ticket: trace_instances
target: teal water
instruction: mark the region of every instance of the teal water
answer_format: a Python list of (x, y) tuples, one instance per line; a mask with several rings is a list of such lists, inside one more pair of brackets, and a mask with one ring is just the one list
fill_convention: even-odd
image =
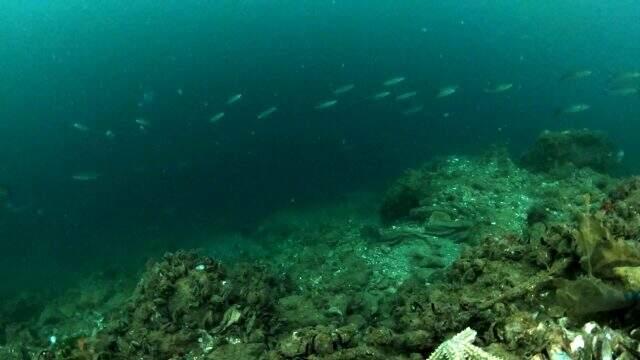
[[(10, 191), (0, 218), (0, 271), (8, 275), (1, 289), (7, 291), (36, 286), (62, 286), (69, 277), (101, 267), (139, 265), (149, 254), (203, 244), (203, 231), (252, 231), (260, 221), (278, 209), (324, 203), (362, 189), (380, 190), (405, 169), (438, 155), (478, 152), (495, 143), (506, 144), (517, 155), (544, 129), (592, 128), (606, 131), (625, 152), (624, 165), (630, 173), (637, 169), (640, 95), (618, 96), (607, 89), (640, 86), (638, 78), (611, 83), (620, 73), (640, 71), (640, 4), (633, 1), (431, 1), (179, 1), (46, 1), (1, 2), (0, 8), (0, 181)], [(555, 110), (574, 103), (590, 104), (589, 111), (555, 117)], [(378, 102), (370, 97), (385, 89), (383, 81), (402, 76), (405, 80), (389, 89), (393, 94)], [(560, 81), (565, 73), (584, 69), (594, 72), (586, 78)], [(492, 95), (483, 90), (501, 83), (513, 84), (510, 90)], [(459, 87), (452, 96), (436, 98), (439, 88), (452, 85)], [(352, 83), (355, 88), (336, 97), (331, 91)], [(416, 96), (405, 101), (395, 101), (397, 95), (416, 90)], [(318, 110), (318, 103), (338, 98), (334, 107)], [(278, 109), (266, 118), (258, 119), (257, 115), (274, 106)], [(243, 98), (228, 106), (228, 98), (239, 93)], [(222, 111), (226, 115), (213, 124), (208, 120)], [(422, 106), (421, 110), (407, 117), (404, 112)]]

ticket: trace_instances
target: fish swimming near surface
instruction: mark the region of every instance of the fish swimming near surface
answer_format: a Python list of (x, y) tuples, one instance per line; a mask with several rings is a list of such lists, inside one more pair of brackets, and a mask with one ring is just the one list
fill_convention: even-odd
[(322, 102), (318, 103), (315, 107), (316, 110), (322, 110), (330, 108), (336, 105), (338, 101), (334, 99), (333, 100), (329, 100)]
[(344, 94), (354, 89), (356, 85), (352, 84), (347, 84), (336, 88), (333, 92), (333, 94), (337, 96)]
[(424, 105), (418, 105), (411, 107), (403, 111), (403, 115), (405, 116), (409, 116), (414, 115), (420, 112), (424, 109)]
[(404, 101), (412, 98), (416, 96), (418, 92), (414, 91), (409, 91), (411, 92), (406, 92), (398, 95), (395, 99), (397, 101)]
[(639, 89), (634, 87), (624, 87), (620, 88), (616, 88), (608, 89), (607, 92), (608, 93), (612, 95), (621, 96), (626, 96), (635, 95), (639, 93)]
[(560, 81), (571, 81), (585, 78), (589, 77), (594, 73), (590, 70), (585, 69), (581, 70), (571, 71), (564, 74), (560, 77)]
[(238, 93), (238, 94), (233, 95), (229, 97), (226, 103), (227, 105), (231, 105), (237, 102), (242, 98), (242, 94)]
[(75, 129), (82, 132), (86, 132), (90, 130), (89, 129), (86, 125), (79, 123), (73, 123), (72, 126)]
[(273, 106), (263, 111), (257, 115), (257, 119), (261, 120), (266, 118), (268, 117), (278, 110), (279, 109), (275, 106)]
[(450, 86), (446, 86), (439, 89), (436, 95), (436, 98), (442, 98), (450, 96), (457, 92), (459, 86), (455, 85), (448, 85)]
[(94, 181), (98, 179), (101, 175), (98, 173), (91, 171), (87, 171), (85, 172), (80, 172), (74, 173), (71, 177), (73, 180), (78, 181)]
[(556, 115), (569, 114), (571, 114), (580, 113), (588, 110), (592, 107), (588, 104), (582, 103), (579, 103), (575, 104), (569, 105), (563, 108), (556, 110)]
[(387, 80), (383, 82), (383, 85), (386, 86), (393, 86), (405, 81), (405, 77), (399, 76), (398, 77), (394, 77)]
[(225, 115), (225, 113), (223, 112), (219, 112), (210, 118), (209, 121), (211, 123), (215, 123), (221, 120)]
[(372, 99), (375, 100), (380, 100), (384, 98), (385, 98), (391, 94), (389, 91), (384, 91), (377, 93), (372, 96)]
[(513, 84), (511, 83), (500, 83), (492, 87), (486, 88), (484, 90), (485, 93), (491, 93), (493, 94), (505, 92), (513, 88)]

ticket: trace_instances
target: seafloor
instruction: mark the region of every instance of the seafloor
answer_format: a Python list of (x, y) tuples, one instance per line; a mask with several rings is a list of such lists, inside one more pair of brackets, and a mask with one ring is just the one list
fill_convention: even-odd
[(233, 240), (242, 243), (251, 261), (217, 261), (215, 248), (169, 253), (153, 262), (137, 277), (101, 273), (90, 277), (63, 295), (52, 299), (37, 293), (20, 294), (0, 302), (0, 360), (27, 359), (103, 360), (112, 359), (435, 359), (632, 359), (640, 357), (640, 177), (613, 178), (620, 159), (614, 146), (602, 133), (581, 130), (543, 133), (525, 156), (513, 158), (502, 148), (494, 148), (479, 156), (448, 156), (407, 172), (388, 189), (382, 200), (357, 194), (340, 204), (313, 209), (282, 212), (265, 221), (253, 234)]

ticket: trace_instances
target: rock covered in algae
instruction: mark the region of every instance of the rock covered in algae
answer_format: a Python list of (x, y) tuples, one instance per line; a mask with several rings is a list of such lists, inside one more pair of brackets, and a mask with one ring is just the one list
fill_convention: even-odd
[[(220, 347), (226, 345), (244, 344), (253, 348), (265, 344), (266, 338), (273, 326), (270, 317), (273, 299), (278, 293), (278, 287), (274, 280), (258, 267), (246, 266), (228, 271), (219, 263), (210, 258), (180, 251), (166, 256), (144, 274), (123, 314), (113, 319), (107, 330), (98, 337), (97, 346), (99, 351), (106, 351), (130, 358), (159, 359), (208, 354), (215, 349), (220, 356)], [(232, 347), (225, 347), (231, 351), (237, 351)]]
[(540, 135), (533, 146), (522, 156), (522, 162), (525, 167), (537, 171), (549, 172), (560, 171), (567, 167), (581, 168), (586, 167), (602, 172), (607, 172), (615, 168), (620, 159), (617, 150), (613, 144), (603, 132), (585, 129), (580, 130), (569, 130), (557, 132), (545, 131)]
[(622, 281), (625, 286), (626, 290), (633, 291), (640, 291), (640, 267), (634, 267), (622, 266), (613, 268), (613, 273)]

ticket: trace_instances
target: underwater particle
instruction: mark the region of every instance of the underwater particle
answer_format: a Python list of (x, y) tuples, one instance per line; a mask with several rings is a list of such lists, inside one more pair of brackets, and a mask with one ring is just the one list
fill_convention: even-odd
[(372, 96), (372, 99), (375, 100), (380, 100), (384, 98), (385, 98), (391, 94), (389, 91), (384, 91), (377, 93)]
[(635, 95), (639, 93), (639, 89), (634, 87), (622, 87), (620, 88), (616, 88), (608, 89), (607, 92), (608, 94), (618, 96), (626, 96)]
[(227, 105), (231, 105), (237, 102), (241, 99), (243, 95), (239, 93), (234, 95), (233, 95), (229, 97), (226, 103)]
[(222, 119), (225, 115), (225, 113), (223, 112), (219, 112), (210, 118), (209, 121), (211, 123), (215, 123)]
[(575, 103), (577, 104), (572, 104), (567, 106), (563, 108), (561, 108), (556, 111), (556, 115), (569, 114), (573, 114), (583, 112), (588, 110), (592, 107), (588, 104), (584, 103)]
[(355, 87), (356, 86), (352, 83), (351, 83), (339, 87), (334, 90), (333, 89), (333, 94), (337, 96), (341, 95), (350, 91), (354, 89)]
[(398, 77), (394, 77), (387, 80), (383, 82), (383, 85), (386, 86), (393, 86), (405, 81), (405, 77), (399, 76)]
[(257, 115), (257, 119), (261, 120), (266, 118), (268, 117), (278, 110), (279, 109), (275, 106), (273, 106), (263, 111)]
[(513, 83), (500, 83), (492, 87), (486, 88), (484, 90), (485, 93), (500, 93), (505, 92), (513, 88)]
[(78, 181), (94, 181), (98, 179), (101, 175), (99, 173), (91, 171), (83, 171), (85, 172), (80, 172), (74, 173), (71, 177), (73, 180)]
[(195, 269), (195, 270), (202, 271), (206, 269), (204, 268), (206, 268), (204, 264), (200, 264), (196, 266)]
[(443, 87), (439, 89), (436, 95), (436, 98), (442, 98), (450, 96), (457, 92), (457, 91), (459, 87), (456, 85), (449, 85)]
[(414, 91), (409, 91), (411, 92), (406, 92), (398, 95), (395, 99), (397, 101), (404, 101), (412, 98), (416, 96), (418, 92)]
[(339, 100), (334, 99), (333, 100), (329, 100), (318, 103), (314, 108), (317, 110), (322, 110), (330, 108), (336, 105), (338, 101)]
[(146, 127), (150, 126), (150, 122), (147, 120), (143, 118), (137, 118), (134, 120), (136, 124), (140, 125), (142, 127)]
[(593, 72), (591, 70), (583, 69), (581, 70), (577, 70), (568, 72), (564, 74), (560, 77), (560, 81), (571, 81), (586, 78), (592, 75)]
[(114, 139), (115, 137), (115, 133), (111, 130), (107, 130), (105, 133), (105, 137), (109, 139)]
[(86, 132), (90, 129), (85, 125), (80, 123), (73, 123), (72, 126), (75, 129), (82, 132)]
[(416, 114), (420, 112), (424, 109), (424, 105), (418, 105), (411, 107), (403, 111), (403, 115), (408, 116), (410, 116)]

